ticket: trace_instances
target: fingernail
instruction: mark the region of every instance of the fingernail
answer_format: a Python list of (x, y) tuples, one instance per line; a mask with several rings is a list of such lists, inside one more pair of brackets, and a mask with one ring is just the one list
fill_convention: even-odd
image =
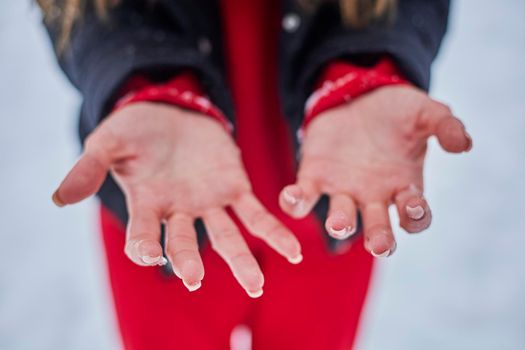
[(425, 211), (423, 207), (419, 205), (414, 207), (408, 206), (407, 204), (406, 209), (407, 214), (411, 219), (416, 220), (420, 220), (425, 215)]
[(351, 226), (348, 226), (340, 230), (337, 230), (331, 227), (329, 229), (330, 232), (333, 237), (337, 239), (342, 240), (347, 238), (351, 236), (356, 233), (356, 228)]
[(302, 254), (299, 254), (299, 255), (293, 258), (289, 258), (288, 261), (293, 264), (300, 264), (298, 263), (302, 262), (303, 258)]
[(390, 255), (391, 250), (389, 249), (384, 252), (380, 254), (376, 253), (372, 250), (371, 253), (374, 257), (378, 258), (382, 258), (387, 257)]
[(143, 262), (149, 265), (157, 264), (159, 265), (163, 265), (167, 263), (167, 261), (164, 257), (160, 256), (155, 257), (149, 256), (142, 256), (141, 258)]
[(58, 207), (63, 207), (67, 204), (60, 199), (58, 192), (58, 190), (57, 190), (53, 193), (52, 198), (52, 200), (54, 204)]
[(196, 282), (192, 284), (190, 284), (186, 283), (183, 279), (183, 283), (187, 289), (191, 292), (195, 291), (200, 288), (202, 284), (201, 281)]
[(283, 196), (286, 201), (292, 205), (294, 205), (298, 203), (298, 199), (294, 196), (290, 194), (286, 189), (283, 193)]
[(261, 288), (260, 290), (253, 292), (247, 291), (247, 294), (252, 298), (258, 298), (262, 296), (263, 292), (263, 291)]

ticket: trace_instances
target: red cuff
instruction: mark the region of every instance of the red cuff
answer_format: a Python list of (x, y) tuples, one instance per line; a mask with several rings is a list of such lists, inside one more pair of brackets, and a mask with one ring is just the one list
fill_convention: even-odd
[(136, 102), (157, 102), (170, 104), (204, 114), (218, 121), (230, 132), (233, 130), (233, 126), (216, 106), (212, 104), (204, 92), (199, 83), (197, 78), (190, 71), (186, 71), (179, 74), (174, 78), (164, 83), (155, 83), (142, 76), (135, 76), (129, 79), (123, 87), (120, 96), (122, 96), (115, 105), (115, 110)]
[(383, 86), (408, 83), (401, 75), (394, 63), (388, 58), (383, 58), (375, 65), (371, 67), (362, 67), (354, 65), (345, 61), (335, 61), (325, 68), (321, 74), (316, 86), (316, 90), (311, 94), (306, 103), (305, 108), (305, 117), (299, 133), (300, 139), (304, 130), (311, 121), (320, 114), (327, 110), (348, 102), (366, 93)]

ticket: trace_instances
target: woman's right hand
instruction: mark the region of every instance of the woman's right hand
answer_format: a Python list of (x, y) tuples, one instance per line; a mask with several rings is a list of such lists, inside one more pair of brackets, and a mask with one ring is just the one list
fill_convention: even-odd
[(265, 209), (255, 197), (241, 161), (240, 152), (232, 138), (217, 121), (194, 112), (163, 104), (141, 102), (128, 105), (114, 112), (96, 128), (86, 141), (83, 154), (52, 196), (58, 206), (76, 203), (98, 192), (109, 170), (125, 194), (130, 218), (127, 229), (125, 252), (134, 263), (144, 266), (162, 265), (166, 263), (160, 242), (162, 222), (166, 225), (166, 254), (176, 274), (190, 291), (198, 289), (204, 276), (204, 268), (199, 252), (194, 222), (197, 217), (203, 220), (213, 249), (226, 261), (239, 283), (251, 297), (261, 296), (264, 278), (259, 266), (238, 229), (226, 211), (225, 207), (231, 207), (244, 226), (255, 236), (260, 238), (292, 263), (299, 263), (302, 258), (300, 245), (296, 237)]

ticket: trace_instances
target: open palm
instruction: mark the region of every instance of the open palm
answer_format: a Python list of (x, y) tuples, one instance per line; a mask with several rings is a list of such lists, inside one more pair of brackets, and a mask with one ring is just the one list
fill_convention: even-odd
[(160, 224), (165, 223), (167, 231), (166, 238), (166, 254), (175, 271), (190, 291), (200, 287), (204, 274), (204, 267), (199, 253), (194, 223), (197, 218), (202, 218), (213, 248), (227, 262), (238, 281), (251, 297), (261, 296), (264, 279), (258, 264), (236, 226), (225, 210), (229, 206), (252, 234), (262, 239), (292, 263), (298, 263), (301, 259), (300, 245), (295, 236), (267, 211), (254, 196), (242, 164), (239, 151), (232, 138), (219, 123), (207, 117), (171, 106), (152, 103), (137, 103), (125, 107), (110, 115), (88, 138), (81, 158), (66, 177), (55, 194), (54, 199), (59, 205), (77, 202), (97, 192), (109, 170), (125, 194), (130, 218), (128, 225), (125, 251), (132, 261), (142, 266), (166, 264), (160, 242), (161, 235)]
[(325, 225), (329, 234), (338, 239), (344, 239), (356, 232), (357, 210), (362, 214), (366, 247), (374, 256), (388, 256), (394, 252), (396, 246), (389, 219), (388, 206), (395, 202), (402, 227), (409, 232), (419, 232), (430, 226), (431, 212), (423, 196), (423, 165), (429, 136), (435, 135), (445, 151), (457, 153), (470, 150), (472, 143), (462, 123), (454, 117), (448, 107), (431, 99), (424, 93), (414, 88), (397, 86), (380, 88), (349, 103), (330, 110), (315, 118), (307, 128), (301, 152), (301, 161), (296, 183), (284, 188), (280, 196), (280, 204), (283, 210), (293, 217), (302, 217), (308, 214), (323, 193), (330, 196), (330, 209)]

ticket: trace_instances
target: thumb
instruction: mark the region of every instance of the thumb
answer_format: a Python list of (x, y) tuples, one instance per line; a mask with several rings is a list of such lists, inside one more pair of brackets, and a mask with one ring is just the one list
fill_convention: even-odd
[(453, 153), (468, 152), (472, 147), (472, 140), (469, 134), (467, 133), (463, 124), (460, 120), (453, 115), (449, 107), (436, 101), (431, 100), (424, 110), (421, 116), (423, 127), (428, 131), (428, 135), (435, 135), (443, 149)]
[(105, 179), (113, 160), (111, 154), (108, 144), (113, 143), (101, 129), (96, 129), (86, 142), (85, 149), (80, 158), (65, 177), (51, 198), (57, 206), (62, 207), (68, 204), (74, 204), (96, 193), (102, 185)]

